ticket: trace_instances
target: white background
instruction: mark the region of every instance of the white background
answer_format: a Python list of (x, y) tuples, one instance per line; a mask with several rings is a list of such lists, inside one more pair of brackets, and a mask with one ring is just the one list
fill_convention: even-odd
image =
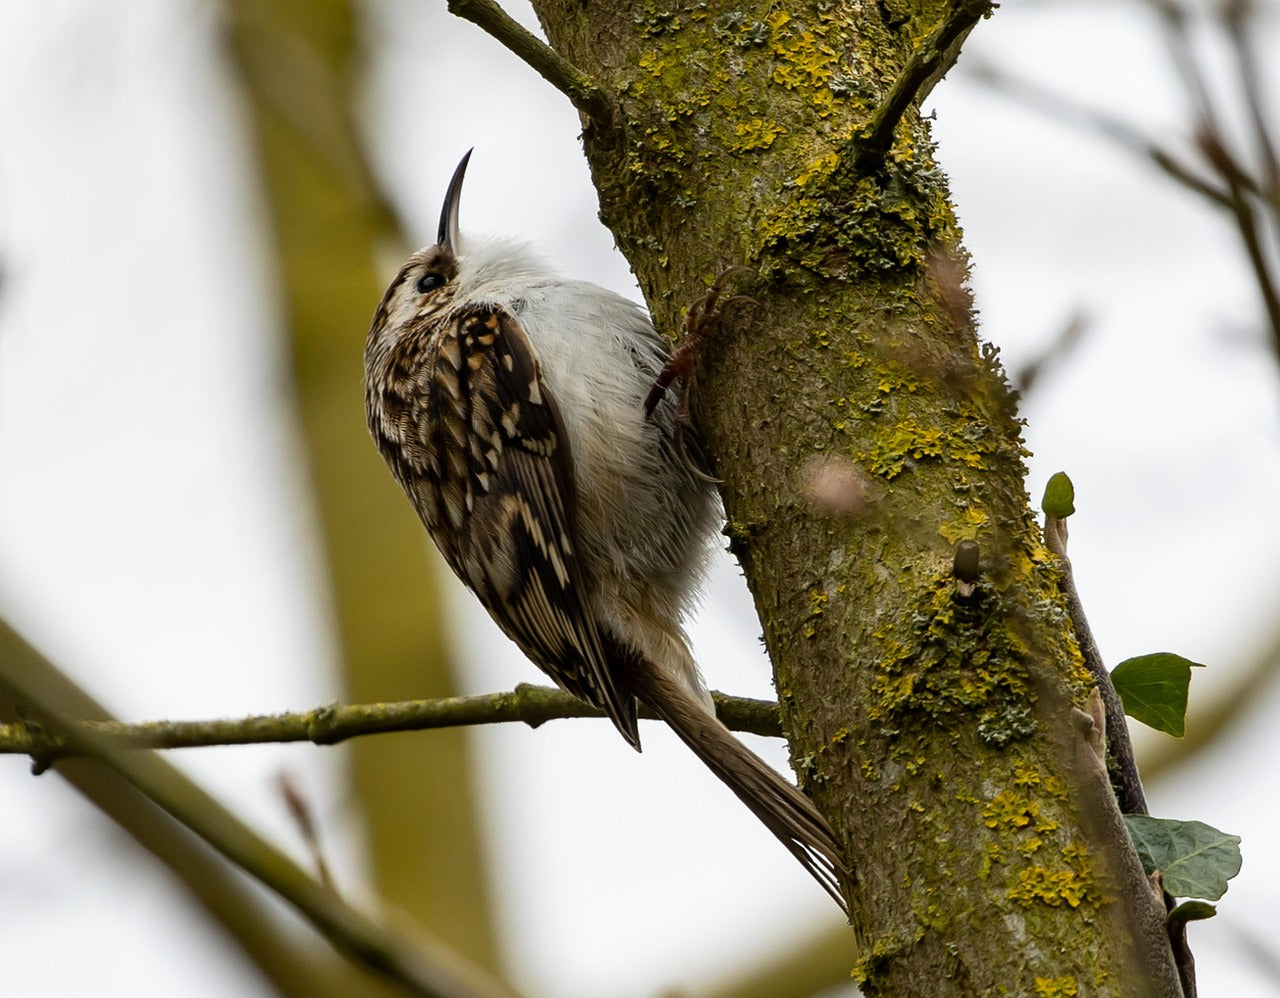
[[(0, 610), (123, 717), (201, 717), (308, 707), (336, 696), (332, 646), (315, 564), (314, 525), (296, 459), (257, 191), (238, 100), (217, 55), (215, 7), (176, 0), (2, 2), (0, 21)], [(985, 332), (1016, 371), (1081, 308), (1092, 318), (1087, 338), (1026, 400), (1033, 497), (1053, 471), (1067, 469), (1078, 487), (1071, 553), (1092, 623), (1108, 660), (1166, 648), (1208, 664), (1192, 688), (1202, 698), (1276, 626), (1280, 384), (1261, 329), (1260, 306), (1229, 224), (1130, 155), (995, 96), (958, 71), (935, 91), (936, 134), (966, 235)], [(478, 733), (504, 938), (518, 986), (531, 995), (638, 996), (708, 981), (792, 944), (776, 927), (831, 923), (831, 905), (763, 831), (742, 820), (738, 804), (651, 725), (638, 758), (606, 726), (581, 723)], [(474, 145), (462, 226), (532, 238), (569, 272), (637, 296), (625, 263), (600, 225), (569, 104), (469, 24), (450, 19), (437, 0), (378, 1), (363, 117), (381, 170), (422, 243), (433, 238), (440, 195), (461, 152)], [(9, 994), (256, 995), (262, 986), (150, 860), (134, 858), (114, 830), (53, 777), (31, 779), (25, 759), (0, 757), (0, 973)], [(1280, 750), (1274, 689), (1243, 716), (1235, 736), (1150, 792), (1156, 814), (1197, 818), (1244, 836), (1245, 865), (1213, 921), (1191, 927), (1203, 994), (1280, 994), (1237, 941), (1244, 931), (1278, 949), (1271, 914), (1280, 885), (1272, 759)], [(1179, 143), (1190, 119), (1154, 23), (1140, 4), (1011, 4), (970, 36), (964, 62), (992, 61)], [(286, 767), (318, 802), (345, 886), (359, 896), (358, 836), (337, 800), (341, 753), (299, 746), (184, 752), (176, 761), (292, 851), (298, 848), (273, 784)], [(700, 657), (713, 687), (761, 696), (771, 689), (745, 587), (725, 558), (694, 628)], [(467, 692), (504, 688), (535, 675), (460, 590), (456, 613), (479, 630)], [(1280, 35), (1273, 15), (1257, 49), (1275, 52)]]

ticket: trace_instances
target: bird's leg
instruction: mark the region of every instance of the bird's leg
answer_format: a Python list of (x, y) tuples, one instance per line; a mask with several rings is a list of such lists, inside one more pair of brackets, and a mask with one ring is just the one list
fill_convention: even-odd
[(721, 273), (699, 299), (690, 306), (685, 315), (685, 335), (660, 372), (645, 400), (644, 407), (646, 418), (651, 418), (655, 409), (675, 380), (680, 379), (674, 418), (674, 442), (682, 460), (703, 479), (715, 481), (690, 460), (684, 448), (684, 434), (691, 421), (689, 400), (692, 384), (692, 375), (703, 351), (714, 337), (720, 325), (725, 309), (737, 302), (759, 304), (746, 295), (734, 295), (720, 302), (728, 280), (738, 273), (751, 271), (746, 266), (731, 266)]

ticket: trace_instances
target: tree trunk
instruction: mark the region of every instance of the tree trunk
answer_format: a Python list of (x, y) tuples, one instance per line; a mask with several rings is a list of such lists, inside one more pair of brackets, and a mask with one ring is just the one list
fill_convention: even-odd
[[(1086, 707), (1089, 682), (1026, 496), (1017, 405), (993, 351), (979, 344), (964, 283), (966, 259), (927, 125), (911, 105), (886, 156), (862, 156), (859, 134), (915, 50), (949, 11), (942, 2), (616, 3), (611, 0), (534, 0), (552, 47), (603, 88), (613, 113), (585, 122), (584, 140), (605, 219), (638, 276), (659, 328), (676, 336), (686, 307), (728, 266), (744, 264), (758, 273), (734, 286), (755, 300), (732, 305), (696, 379), (695, 415), (724, 492), (730, 545), (741, 561), (762, 620), (798, 779), (832, 821), (853, 863), (850, 963), (866, 994), (1179, 995), (1162, 924), (1163, 909), (1147, 887), (1091, 747)], [(981, 573), (972, 596), (960, 594), (952, 567), (955, 544), (967, 538), (981, 545)], [(824, 507), (811, 498), (836, 489)]]

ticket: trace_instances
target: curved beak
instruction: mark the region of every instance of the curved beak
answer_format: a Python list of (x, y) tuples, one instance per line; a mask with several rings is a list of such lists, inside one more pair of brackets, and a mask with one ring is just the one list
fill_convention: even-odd
[(455, 170), (447, 190), (440, 217), (437, 244), (451, 253), (456, 253), (459, 245), (459, 213), (461, 188), (470, 156), (474, 150), (470, 149), (462, 158)]

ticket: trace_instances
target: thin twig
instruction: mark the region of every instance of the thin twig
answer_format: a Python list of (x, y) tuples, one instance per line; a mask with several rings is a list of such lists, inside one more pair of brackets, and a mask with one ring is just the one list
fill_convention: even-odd
[(1258, 211), (1248, 189), (1256, 183), (1244, 173), (1217, 136), (1216, 129), (1211, 125), (1211, 130), (1201, 137), (1201, 144), (1206, 156), (1223, 178), (1230, 192), (1230, 207), (1264, 305), (1270, 327), (1273, 350), (1280, 357), (1280, 285), (1272, 269), (1259, 227)]
[[(1188, 25), (1190, 13), (1172, 0), (1158, 0), (1156, 7), (1164, 22), (1169, 52), (1195, 108), (1197, 119), (1197, 139), (1201, 150), (1226, 185), (1229, 200), (1227, 206), (1232, 213), (1263, 301), (1271, 331), (1273, 349), (1280, 357), (1280, 283), (1272, 270), (1259, 228), (1259, 211), (1253, 197), (1261, 197), (1274, 213), (1277, 209), (1264, 193), (1268, 184), (1255, 180), (1231, 152), (1221, 123), (1222, 119), (1194, 51)], [(1239, 71), (1246, 81), (1246, 101), (1252, 104), (1265, 155), (1268, 149), (1274, 162), (1274, 150), (1260, 106), (1248, 90), (1251, 61), (1246, 48), (1239, 43), (1244, 13), (1238, 10), (1234, 14), (1228, 10), (1221, 16), (1228, 34), (1237, 38), (1234, 54), (1240, 63)]]
[[(113, 750), (182, 748), (269, 743), (309, 742), (328, 746), (356, 736), (481, 724), (520, 722), (536, 727), (550, 720), (569, 718), (597, 718), (605, 715), (572, 695), (550, 687), (521, 684), (512, 691), (473, 696), (362, 705), (324, 705), (309, 711), (213, 720), (136, 722), (104, 721), (75, 721), (76, 730), (110, 745)], [(42, 766), (73, 754), (73, 743), (36, 721), (0, 724), (0, 754), (26, 754)], [(777, 703), (715, 694), (718, 716), (730, 729), (774, 737), (782, 736)], [(653, 714), (641, 707), (641, 717), (653, 718)]]
[(292, 775), (286, 771), (281, 771), (277, 777), (277, 785), (290, 816), (311, 857), (316, 876), (323, 886), (331, 890), (336, 890), (336, 885), (320, 842), (319, 824), (315, 819), (310, 802)]
[(1231, 40), (1241, 84), (1247, 105), (1261, 163), (1262, 186), (1264, 195), (1274, 208), (1277, 222), (1280, 223), (1280, 159), (1264, 102), (1260, 71), (1249, 28), (1251, 20), (1256, 12), (1255, 5), (1249, 0), (1229, 0), (1221, 13)]
[(923, 43), (913, 52), (884, 99), (854, 140), (853, 163), (858, 172), (866, 172), (882, 161), (892, 144), (894, 131), (909, 107), (924, 100), (933, 86), (956, 63), (964, 37), (980, 19), (990, 14), (992, 7), (991, 0), (961, 0), (949, 7), (945, 19)]
[(552, 48), (513, 19), (493, 0), (446, 0), (450, 12), (477, 25), (534, 70), (569, 99), (577, 110), (598, 124), (609, 124), (613, 120), (614, 106), (601, 88), (583, 72), (571, 64)]
[(1044, 373), (1061, 362), (1081, 341), (1090, 323), (1089, 317), (1082, 309), (1078, 309), (1071, 314), (1058, 332), (1047, 346), (1018, 369), (1012, 380), (1019, 394), (1026, 398), (1037, 384)]
[(1066, 553), (1067, 532), (1065, 519), (1046, 514), (1045, 531), (1046, 545), (1059, 558), (1061, 575), (1060, 585), (1085, 663), (1101, 695), (1105, 714), (1108, 766), (1121, 814), (1148, 814), (1148, 808), (1135, 759), (1122, 704), (1113, 684), (1089, 625), (1074, 579), (1070, 560)]

